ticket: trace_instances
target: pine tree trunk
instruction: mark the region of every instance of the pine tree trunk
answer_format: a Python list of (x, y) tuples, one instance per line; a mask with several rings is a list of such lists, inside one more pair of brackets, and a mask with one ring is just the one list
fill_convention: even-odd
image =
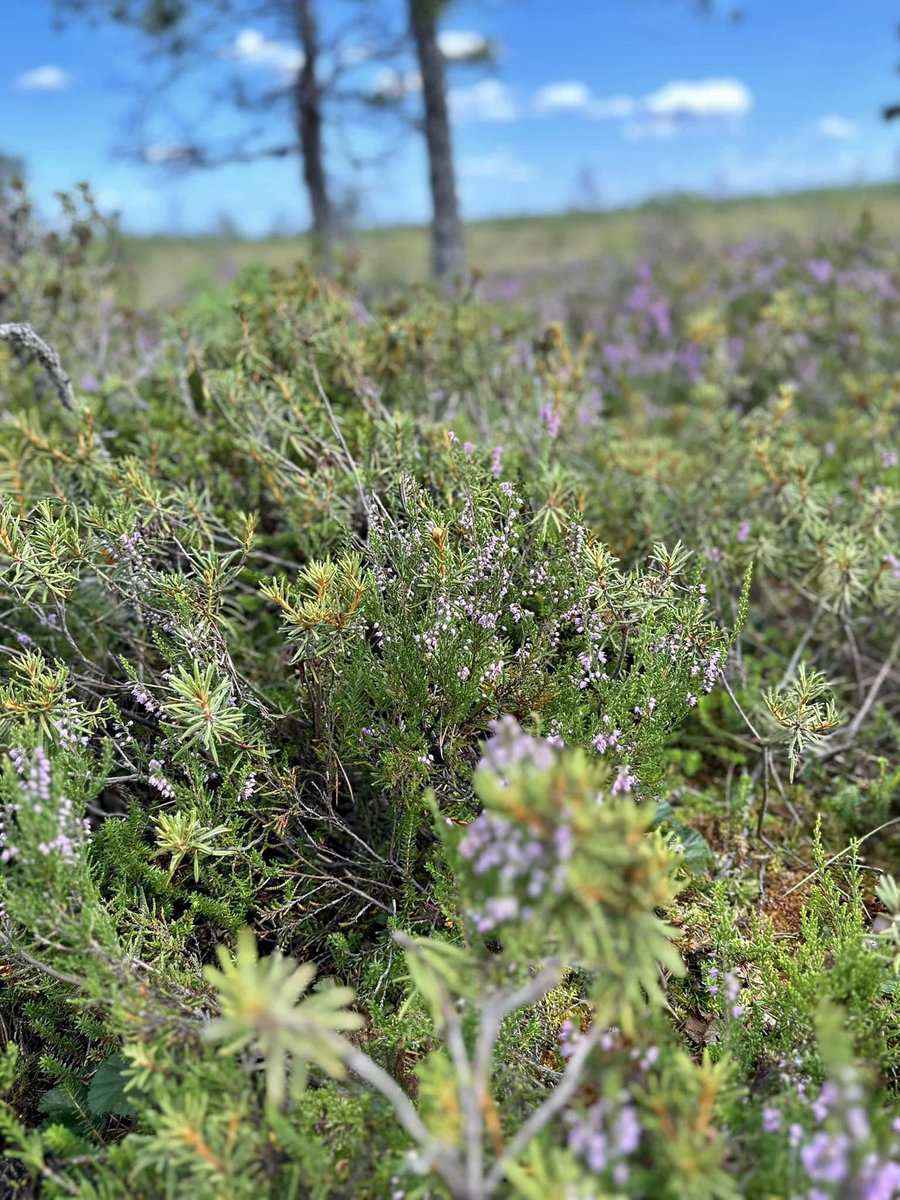
[(465, 242), (458, 204), (447, 101), (444, 58), (438, 46), (437, 25), (438, 0), (409, 0), (410, 24), (416, 47), (424, 98), (424, 129), (427, 146), (433, 211), (432, 230), (432, 271), (438, 277), (465, 270), (466, 262)]
[(297, 17), (299, 38), (305, 61), (298, 74), (296, 88), (296, 117), (303, 162), (303, 175), (311, 206), (313, 232), (317, 249), (326, 267), (330, 267), (334, 248), (335, 232), (334, 213), (328, 191), (323, 148), (321, 94), (317, 76), (318, 34), (312, 0), (298, 0)]

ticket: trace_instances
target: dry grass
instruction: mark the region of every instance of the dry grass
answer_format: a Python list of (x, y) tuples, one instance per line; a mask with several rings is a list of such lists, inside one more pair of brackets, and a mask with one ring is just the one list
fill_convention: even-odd
[[(549, 271), (556, 273), (577, 264), (583, 266), (612, 255), (630, 259), (646, 249), (660, 229), (676, 227), (686, 235), (712, 240), (737, 240), (764, 233), (825, 233), (852, 227), (867, 210), (882, 231), (900, 236), (900, 189), (895, 184), (716, 202), (696, 197), (656, 202), (638, 208), (597, 213), (573, 213), (555, 216), (514, 218), (472, 223), (468, 228), (470, 261), (489, 278)], [(160, 238), (126, 239), (125, 249), (135, 275), (137, 297), (144, 303), (173, 303), (224, 283), (238, 270), (252, 264), (285, 267), (310, 256), (306, 237), (246, 241), (226, 238)], [(427, 279), (428, 233), (422, 227), (399, 227), (361, 232), (349, 239), (344, 252), (358, 263), (358, 279), (364, 287), (397, 285)]]

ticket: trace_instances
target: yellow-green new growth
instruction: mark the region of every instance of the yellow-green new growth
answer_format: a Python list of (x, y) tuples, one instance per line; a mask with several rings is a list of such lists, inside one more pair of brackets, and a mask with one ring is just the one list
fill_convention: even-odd
[(232, 693), (228, 682), (218, 677), (215, 667), (211, 662), (203, 669), (195, 662), (191, 670), (180, 666), (169, 682), (176, 699), (167, 700), (166, 708), (169, 715), (181, 721), (185, 738), (191, 743), (199, 743), (209, 752), (214, 762), (218, 764), (218, 747), (224, 739), (235, 737), (244, 720), (244, 713), (232, 704)]
[(247, 1048), (264, 1059), (267, 1103), (275, 1108), (281, 1107), (288, 1089), (297, 1094), (305, 1088), (309, 1066), (316, 1066), (334, 1079), (345, 1075), (344, 1056), (348, 1045), (340, 1034), (363, 1026), (364, 1018), (346, 1007), (355, 998), (352, 988), (330, 987), (301, 999), (317, 973), (314, 964), (300, 964), (277, 953), (260, 960), (255, 936), (247, 927), (239, 930), (234, 958), (223, 946), (217, 952), (221, 968), (206, 967), (203, 974), (219, 993), (221, 1015), (207, 1026), (203, 1035), (207, 1041), (223, 1042), (222, 1055)]
[(194, 879), (199, 880), (199, 855), (220, 857), (235, 853), (233, 849), (216, 847), (214, 843), (217, 837), (228, 832), (228, 826), (223, 824), (213, 827), (205, 827), (201, 824), (200, 815), (195, 811), (183, 811), (170, 814), (162, 813), (152, 817), (157, 829), (158, 846), (155, 855), (170, 854), (169, 875), (171, 879), (184, 857), (192, 856)]

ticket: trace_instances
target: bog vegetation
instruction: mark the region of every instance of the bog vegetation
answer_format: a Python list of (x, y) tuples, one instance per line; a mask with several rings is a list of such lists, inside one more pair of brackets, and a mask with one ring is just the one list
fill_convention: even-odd
[(417, 289), (364, 305), (351, 287), (266, 269), (242, 272), (225, 302), (203, 297), (173, 317), (145, 317), (121, 303), (109, 235), (84, 196), (66, 201), (67, 230), (44, 232), (17, 191), (0, 206), (0, 323), (28, 322), (56, 351), (75, 388), (70, 408), (24, 345), (0, 341), (0, 745), (2, 749), (0, 925), (0, 1193), (54, 1199), (431, 1198), (885, 1198), (900, 1195), (900, 894), (897, 883), (900, 427), (900, 252), (869, 220), (822, 242), (796, 237), (658, 252), (580, 284), (555, 317), (464, 290), (448, 299)]

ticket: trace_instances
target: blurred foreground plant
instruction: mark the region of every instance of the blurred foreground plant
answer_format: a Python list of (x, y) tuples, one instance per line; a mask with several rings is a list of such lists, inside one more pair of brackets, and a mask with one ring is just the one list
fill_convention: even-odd
[[(224, 1053), (246, 1046), (263, 1057), (269, 1104), (283, 1103), (286, 1078), (302, 1089), (311, 1065), (340, 1078), (346, 1068), (382, 1095), (415, 1145), (414, 1166), (418, 1172), (436, 1171), (458, 1200), (486, 1200), (509, 1179), (522, 1181), (521, 1195), (532, 1194), (520, 1162), (551, 1126), (563, 1130), (574, 1118), (573, 1106), (598, 1049), (612, 1026), (633, 1035), (647, 1010), (664, 1002), (659, 973), (680, 973), (683, 967), (657, 911), (675, 898), (678, 857), (667, 849), (660, 834), (647, 832), (653, 813), (629, 797), (604, 793), (610, 770), (525, 733), (509, 718), (488, 744), (475, 784), (486, 810), (462, 833), (451, 826), (444, 835), (457, 843), (455, 860), (463, 898), (463, 923), (471, 935), (461, 944), (397, 933), (413, 986), (426, 1006), (438, 1048), (427, 1071), (445, 1063), (447, 1092), (440, 1126), (429, 1125), (397, 1082), (362, 1049), (340, 1035), (363, 1024), (361, 1016), (344, 1008), (353, 997), (348, 988), (324, 988), (298, 1004), (315, 971), (274, 956), (260, 961), (252, 934), (241, 933), (235, 959), (220, 950), (221, 970), (206, 970), (219, 995), (223, 1014), (204, 1030), (206, 1039), (227, 1042)], [(549, 996), (574, 966), (593, 980), (591, 1024), (566, 1047), (565, 1068), (547, 1095), (505, 1139), (494, 1090), (497, 1045), (503, 1030)], [(685, 1195), (714, 1197), (735, 1195), (717, 1163), (725, 1149), (708, 1144), (697, 1162), (673, 1160)], [(570, 1139), (564, 1171), (581, 1179), (576, 1142)], [(478, 932), (488, 928), (502, 940), (502, 950), (490, 949)], [(617, 1172), (621, 1183), (629, 1148), (623, 1144)], [(724, 1079), (706, 1084), (710, 1097), (722, 1087)], [(539, 954), (534, 970), (525, 968)]]

